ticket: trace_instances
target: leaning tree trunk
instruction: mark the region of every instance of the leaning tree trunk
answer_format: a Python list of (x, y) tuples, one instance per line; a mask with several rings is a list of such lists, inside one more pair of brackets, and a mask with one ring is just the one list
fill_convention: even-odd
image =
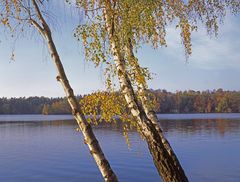
[[(126, 51), (128, 55), (128, 60), (133, 68), (133, 71), (136, 76), (141, 76), (143, 77), (143, 81), (141, 82), (137, 81), (137, 85), (139, 94), (139, 97), (145, 113), (146, 113), (147, 116), (151, 121), (154, 125), (156, 129), (160, 133), (162, 134), (162, 131), (158, 124), (158, 120), (157, 116), (154, 111), (149, 109), (148, 103), (149, 103), (148, 99), (146, 95), (147, 91), (146, 84), (146, 80), (144, 76), (142, 75), (141, 74), (141, 69), (139, 63), (138, 65), (138, 61), (133, 52), (133, 49), (132, 44), (130, 38), (126, 47)], [(167, 141), (168, 140), (164, 140), (167, 142), (168, 148), (171, 148)], [(163, 137), (164, 139), (164, 136)]]
[(49, 50), (51, 54), (52, 59), (54, 62), (57, 69), (58, 74), (57, 79), (62, 85), (64, 89), (67, 99), (71, 107), (72, 111), (72, 113), (78, 124), (82, 132), (84, 137), (84, 141), (88, 146), (91, 154), (95, 160), (96, 163), (105, 181), (110, 182), (117, 182), (118, 180), (109, 163), (105, 157), (97, 140), (92, 130), (91, 126), (87, 121), (81, 110), (79, 103), (76, 98), (74, 94), (73, 90), (70, 85), (66, 75), (55, 45), (51, 35), (51, 31), (48, 25), (42, 15), (39, 8), (37, 2), (36, 4), (36, 0), (32, 0), (33, 5), (40, 23), (41, 23), (41, 25), (35, 21), (30, 18), (30, 21), (40, 33), (47, 42)]
[[(141, 105), (142, 105), (144, 111), (149, 119), (152, 123), (159, 134), (161, 139), (164, 146), (167, 150), (170, 156), (171, 154), (173, 158), (175, 159), (173, 160), (178, 160), (174, 152), (169, 143), (164, 136), (162, 131), (159, 125), (158, 124), (158, 120), (157, 116), (154, 111), (149, 109), (148, 99), (146, 95), (147, 91), (146, 85), (143, 83), (147, 81), (144, 78), (144, 82), (137, 82), (138, 91), (139, 93), (139, 97), (141, 101)], [(137, 75), (141, 74), (140, 69), (141, 71), (140, 66), (138, 63), (138, 61), (133, 52), (133, 48), (132, 45), (131, 40), (129, 40), (128, 45), (126, 49), (128, 56), (129, 61), (133, 61), (135, 63), (131, 66), (135, 67), (133, 70), (134, 74)]]
[(104, 15), (106, 22), (106, 28), (108, 32), (112, 54), (113, 54), (121, 89), (130, 110), (133, 116), (137, 118), (137, 123), (141, 131), (147, 142), (149, 150), (153, 158), (154, 163), (159, 173), (162, 177), (165, 182), (187, 182), (188, 180), (176, 156), (167, 141), (162, 134), (162, 133), (157, 130), (155, 125), (151, 121), (146, 114), (143, 107), (139, 104), (128, 75), (126, 71), (125, 64), (126, 64), (124, 58), (120, 49), (118, 46), (118, 38), (114, 32), (114, 20), (112, 19), (113, 11), (111, 5), (109, 1), (105, 1), (105, 8)]

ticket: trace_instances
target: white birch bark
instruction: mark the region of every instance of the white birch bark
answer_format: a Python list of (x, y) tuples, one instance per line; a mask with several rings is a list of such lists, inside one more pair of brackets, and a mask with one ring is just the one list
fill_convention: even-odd
[(47, 43), (51, 57), (55, 64), (58, 74), (57, 79), (61, 84), (65, 92), (68, 101), (72, 109), (72, 113), (80, 128), (84, 137), (84, 141), (87, 145), (103, 177), (106, 182), (117, 182), (118, 180), (109, 163), (104, 155), (100, 146), (93, 132), (91, 125), (87, 121), (81, 110), (79, 103), (76, 98), (67, 78), (57, 50), (55, 46), (54, 42), (52, 38), (51, 31), (43, 16), (42, 15), (36, 0), (31, 0), (32, 3), (37, 15), (40, 24), (30, 18), (31, 23), (40, 33)]
[(155, 165), (159, 173), (162, 177), (165, 182), (187, 182), (188, 180), (179, 162), (175, 156), (173, 152), (169, 152), (169, 148), (164, 145), (166, 140), (164, 137), (164, 144), (163, 142), (163, 135), (157, 130), (155, 125), (152, 122), (147, 116), (145, 112), (143, 107), (139, 104), (137, 98), (135, 94), (125, 67), (125, 62), (124, 57), (121, 51), (120, 47), (118, 47), (118, 38), (114, 32), (114, 20), (112, 19), (113, 15), (113, 11), (112, 6), (110, 1), (105, 0), (105, 7), (104, 14), (106, 25), (107, 30), (110, 42), (111, 50), (114, 57), (115, 64), (117, 69), (118, 77), (120, 84), (121, 90), (124, 95), (125, 99), (132, 114), (137, 119), (137, 123), (142, 133), (146, 140)]

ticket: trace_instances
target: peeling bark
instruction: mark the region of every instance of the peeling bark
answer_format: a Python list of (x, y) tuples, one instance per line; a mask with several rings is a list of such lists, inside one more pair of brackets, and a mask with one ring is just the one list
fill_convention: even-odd
[[(142, 134), (145, 138), (147, 142), (149, 150), (153, 158), (154, 163), (159, 173), (162, 177), (165, 182), (187, 182), (188, 180), (176, 156), (171, 148), (169, 144), (163, 135), (161, 129), (157, 125), (156, 118), (151, 118), (152, 114), (146, 108), (139, 104), (135, 93), (134, 92), (133, 88), (125, 67), (126, 64), (122, 53), (120, 47), (118, 47), (118, 37), (114, 34), (113, 21), (111, 16), (111, 12), (113, 12), (110, 1), (105, 0), (105, 8), (104, 15), (106, 23), (106, 28), (108, 32), (112, 54), (113, 54), (122, 93), (124, 94), (125, 99), (132, 114), (137, 120), (137, 124), (140, 129)], [(141, 99), (144, 101), (144, 98)]]
[(39, 23), (35, 21), (30, 18), (30, 21), (33, 26), (37, 29), (46, 41), (51, 55), (51, 57), (55, 64), (58, 74), (57, 79), (61, 84), (64, 89), (67, 99), (71, 107), (72, 111), (72, 113), (80, 128), (83, 134), (85, 144), (86, 143), (87, 144), (91, 154), (93, 157), (103, 177), (106, 182), (117, 182), (118, 180), (109, 163), (105, 157), (99, 144), (94, 134), (90, 124), (87, 121), (74, 94), (73, 90), (70, 85), (66, 75), (62, 64), (57, 50), (55, 46), (54, 42), (52, 38), (51, 31), (48, 25), (42, 15), (36, 0), (32, 0), (32, 3), (37, 15)]

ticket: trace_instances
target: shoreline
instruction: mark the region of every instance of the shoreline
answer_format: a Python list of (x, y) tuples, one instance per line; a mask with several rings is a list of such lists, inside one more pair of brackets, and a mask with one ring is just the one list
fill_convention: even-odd
[[(240, 113), (188, 113), (186, 114), (157, 114), (159, 120), (184, 120), (203, 119), (201, 120), (208, 119), (240, 119)], [(4, 122), (25, 121), (47, 121), (68, 120), (72, 120), (74, 119), (72, 115), (52, 115), (32, 114), (22, 114), (12, 115), (0, 114), (0, 122)]]

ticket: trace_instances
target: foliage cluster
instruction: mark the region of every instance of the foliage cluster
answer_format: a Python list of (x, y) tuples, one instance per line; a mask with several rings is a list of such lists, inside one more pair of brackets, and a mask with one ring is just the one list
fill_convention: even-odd
[(116, 119), (119, 119), (124, 122), (133, 120), (127, 107), (127, 105), (122, 95), (118, 92), (100, 92), (100, 91), (84, 96), (80, 101), (80, 105), (82, 106), (84, 114), (92, 117), (88, 118), (90, 122), (94, 121), (95, 123), (103, 121), (107, 121), (108, 122), (112, 121), (116, 121)]

